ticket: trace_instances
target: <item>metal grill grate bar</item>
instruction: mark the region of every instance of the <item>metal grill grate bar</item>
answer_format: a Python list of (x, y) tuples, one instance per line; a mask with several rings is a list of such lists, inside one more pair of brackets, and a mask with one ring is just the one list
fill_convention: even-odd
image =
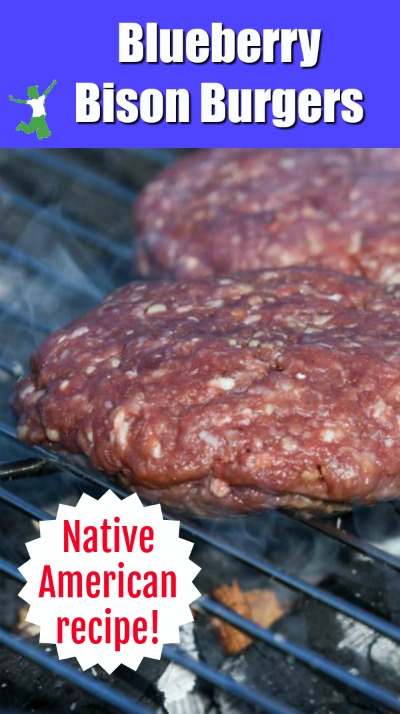
[(0, 557), (0, 571), (2, 572), (11, 578), (20, 582), (24, 584), (25, 580), (19, 571), (17, 567), (2, 557)]
[(361, 539), (354, 535), (318, 518), (307, 518), (303, 516), (281, 511), (280, 512), (286, 517), (306, 527), (323, 534), (330, 538), (343, 544), (372, 559), (380, 562), (396, 570), (400, 570), (400, 558), (377, 547)]
[(31, 476), (36, 476), (42, 474), (56, 473), (54, 466), (41, 459), (33, 457), (17, 461), (6, 462), (0, 465), (0, 481), (15, 480), (27, 478)]
[(65, 234), (71, 234), (96, 247), (109, 252), (112, 256), (126, 260), (132, 260), (132, 255), (131, 248), (118, 243), (107, 238), (100, 233), (94, 230), (81, 225), (72, 220), (60, 216), (50, 211), (51, 209), (44, 207), (40, 211), (38, 205), (28, 199), (8, 190), (0, 190), (0, 197), (4, 204), (12, 206), (34, 217), (35, 220), (49, 225), (54, 228), (61, 231)]
[(21, 366), (16, 363), (12, 363), (8, 361), (2, 357), (0, 357), (0, 370), (4, 371), (14, 378), (18, 378), (22, 374), (22, 370)]
[(7, 631), (0, 627), (0, 643), (46, 669), (104, 702), (128, 714), (151, 714), (151, 710), (134, 701), (117, 690), (99, 681), (95, 681), (88, 675), (74, 669), (65, 663), (46, 653), (41, 649), (8, 633)]
[(32, 504), (28, 504), (25, 500), (0, 486), (0, 501), (12, 507), (22, 513), (38, 521), (53, 520), (53, 517), (44, 510), (37, 507)]
[[(230, 677), (220, 673), (216, 670), (203, 662), (199, 661), (188, 655), (178, 647), (166, 645), (163, 648), (163, 656), (175, 663), (178, 664), (199, 676), (206, 681), (215, 685), (237, 698), (250, 704), (261, 708), (262, 710), (271, 714), (295, 714), (296, 710), (292, 708), (282, 704), (273, 698), (250, 688), (243, 688), (243, 686)], [(22, 584), (25, 584), (25, 579), (16, 567), (1, 558), (0, 559), (0, 571), (4, 572), (8, 575)], [(0, 644), (2, 641), (2, 634), (8, 635), (0, 626)], [(148, 712), (147, 707), (138, 711)], [(51, 656), (50, 661), (57, 662)], [(40, 651), (35, 648), (32, 648), (35, 652)], [(47, 667), (46, 663), (42, 662), (43, 665)], [(7, 642), (3, 642), (7, 647)], [(72, 668), (67, 668), (74, 672)], [(64, 666), (64, 663), (58, 663)]]
[(400, 628), (388, 621), (334, 595), (295, 576), (289, 575), (272, 564), (237, 547), (214, 534), (210, 534), (198, 526), (194, 527), (185, 521), (181, 520), (181, 527), (211, 545), (236, 558), (245, 564), (250, 566), (267, 575), (276, 581), (315, 600), (356, 620), (400, 643)]
[(221, 674), (218, 670), (207, 665), (202, 661), (191, 658), (178, 648), (169, 646), (164, 646), (163, 651), (168, 658), (175, 663), (184, 667), (210, 683), (228, 692), (232, 695), (256, 707), (261, 707), (263, 711), (271, 712), (271, 714), (294, 714), (294, 709), (278, 702), (270, 697), (263, 695), (248, 687), (244, 688), (242, 684), (225, 675)]
[(68, 288), (73, 292), (94, 298), (98, 297), (97, 292), (87, 287), (82, 283), (71, 279), (58, 271), (28, 255), (24, 252), (7, 244), (0, 240), (0, 254), (13, 259), (14, 262), (34, 271), (44, 278), (48, 278), (55, 282)]
[[(202, 595), (194, 604), (194, 609), (203, 610), (222, 619), (243, 631), (288, 655), (294, 656), (297, 660), (301, 661), (316, 670), (328, 676), (336, 681), (357, 691), (386, 706), (390, 706), (395, 711), (400, 711), (400, 700), (395, 694), (377, 684), (370, 682), (362, 677), (356, 676), (342, 667), (328, 660), (323, 656), (312, 651), (307, 648), (289, 641), (271, 630), (263, 628), (238, 614), (234, 611)], [(0, 557), (0, 571), (17, 580), (24, 583), (24, 579), (16, 567)], [(173, 661), (176, 648), (166, 647), (163, 651), (165, 656)], [(191, 657), (187, 657), (190, 665), (193, 661)], [(207, 670), (205, 679), (217, 683), (209, 679)], [(235, 694), (230, 687), (230, 693)], [(182, 659), (177, 663), (182, 663)], [(187, 667), (193, 671), (192, 667)]]
[(83, 185), (91, 189), (96, 189), (114, 198), (122, 203), (129, 205), (133, 202), (136, 192), (130, 190), (122, 186), (118, 183), (102, 176), (93, 171), (66, 159), (60, 159), (55, 155), (47, 151), (24, 149), (11, 150), (11, 153), (35, 164), (42, 168), (63, 176)]
[(400, 711), (400, 699), (393, 693), (377, 684), (373, 684), (362, 677), (353, 675), (341, 666), (330, 661), (323, 656), (305, 647), (291, 642), (279, 634), (267, 629), (262, 628), (248, 619), (221, 604), (214, 601), (207, 597), (203, 596), (194, 603), (193, 607), (201, 609), (222, 619), (253, 637), (258, 639), (283, 652), (294, 657), (318, 671), (328, 676), (344, 685), (354, 689), (376, 701), (390, 707), (396, 711)]
[(136, 155), (140, 155), (146, 158), (152, 162), (161, 166), (166, 166), (171, 164), (176, 161), (176, 157), (171, 151), (164, 149), (129, 149), (130, 152)]
[(33, 330), (37, 330), (45, 333), (49, 333), (56, 328), (52, 328), (39, 322), (30, 315), (29, 314), (25, 314), (20, 310), (0, 301), (0, 311), (5, 317), (17, 322), (26, 327)]
[[(227, 554), (252, 567), (293, 590), (308, 596), (319, 602), (352, 618), (400, 643), (400, 628), (390, 622), (343, 599), (288, 573), (281, 570), (268, 561), (253, 555), (202, 528), (184, 520), (180, 520), (181, 528), (190, 535), (196, 537)], [(122, 497), (126, 496), (127, 492), (111, 483), (106, 483), (93, 474), (73, 464), (56, 454), (52, 454), (50, 458), (62, 468), (84, 478), (105, 490), (110, 489)], [(17, 441), (15, 431), (4, 422), (0, 421), (0, 433)], [(47, 451), (39, 447), (34, 447), (34, 451), (48, 457)]]

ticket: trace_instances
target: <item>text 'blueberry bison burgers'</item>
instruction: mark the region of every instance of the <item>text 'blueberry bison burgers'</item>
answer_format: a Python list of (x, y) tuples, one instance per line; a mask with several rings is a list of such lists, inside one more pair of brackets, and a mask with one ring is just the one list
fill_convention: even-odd
[(277, 506), (326, 511), (340, 510), (352, 502), (367, 503), (400, 495), (400, 286), (385, 286), (323, 269), (290, 268), (219, 279), (212, 278), (185, 283), (133, 283), (117, 290), (90, 313), (50, 336), (31, 356), (31, 373), (18, 383), (13, 404), (19, 418), (18, 435), (23, 441), (86, 455), (93, 464), (143, 496), (195, 514), (210, 516), (253, 512)]
[(134, 206), (135, 248), (135, 264), (141, 275), (173, 276), (179, 279), (301, 264), (327, 267), (389, 284), (400, 281), (400, 149), (217, 149), (198, 152), (166, 169), (146, 187)]

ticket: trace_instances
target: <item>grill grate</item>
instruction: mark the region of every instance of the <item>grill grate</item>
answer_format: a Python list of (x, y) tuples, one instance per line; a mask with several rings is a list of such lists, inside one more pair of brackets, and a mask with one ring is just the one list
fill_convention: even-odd
[[(252, 553), (217, 534), (213, 528), (183, 519), (180, 530), (192, 539), (228, 556), (304, 597), (309, 598), (366, 626), (400, 644), (400, 628), (388, 618), (331, 592), (300, 577), (290, 574), (266, 558)], [(217, 616), (273, 649), (291, 657), (330, 679), (335, 687), (343, 686), (362, 695), (373, 711), (381, 711), (381, 707), (400, 712), (399, 695), (339, 664), (306, 646), (295, 642), (270, 629), (265, 629), (202, 594), (193, 609), (199, 613)], [(7, 489), (6, 483), (62, 472), (81, 484), (81, 490), (85, 490), (85, 484), (96, 489), (98, 494), (110, 488), (119, 496), (128, 495), (123, 489), (109, 482), (95, 470), (57, 454), (49, 454), (39, 447), (27, 450), (24, 446), (23, 456), (0, 464), (0, 503), (37, 521), (53, 518), (47, 511)], [(88, 674), (77, 670), (0, 627), (0, 643), (94, 696), (103, 702), (122, 711), (141, 714), (150, 710), (123, 693)], [(8, 154), (33, 166), (115, 199), (126, 211), (133, 198), (133, 191), (108, 176), (102, 175), (76, 161), (75, 155), (31, 150), (19, 150)], [(69, 235), (117, 260), (130, 260), (131, 250), (128, 239), (125, 244), (104, 236), (98, 230), (39, 206), (36, 202), (7, 188), (0, 188), (0, 200), (3, 206), (14, 208), (61, 232), (68, 242)], [(221, 672), (215, 667), (189, 655), (181, 647), (165, 646), (162, 657), (189, 670), (205, 681), (259, 711), (282, 713), (294, 711), (281, 701)], [(306, 531), (314, 532), (339, 544), (343, 547), (385, 567), (396, 575), (400, 567), (400, 558), (357, 536), (351, 531), (339, 528), (331, 521), (282, 512), (281, 517), (294, 523)], [(69, 277), (7, 242), (0, 240), (0, 253), (13, 265), (19, 265), (52, 284), (61, 284), (74, 295), (81, 294), (92, 301), (95, 293), (76, 279)], [(3, 300), (0, 304), (0, 316), (16, 327), (34, 327), (41, 337), (55, 328), (30, 317), (22, 308)], [(170, 163), (175, 157), (172, 152), (161, 150), (134, 151), (135, 156), (155, 167)], [(3, 355), (0, 359), (0, 368), (7, 377), (16, 378), (21, 372), (20, 364)], [(19, 583), (24, 581), (14, 564), (5, 558), (0, 558), (0, 572)], [(14, 427), (6, 420), (0, 422), (0, 436), (15, 447), (17, 441)]]

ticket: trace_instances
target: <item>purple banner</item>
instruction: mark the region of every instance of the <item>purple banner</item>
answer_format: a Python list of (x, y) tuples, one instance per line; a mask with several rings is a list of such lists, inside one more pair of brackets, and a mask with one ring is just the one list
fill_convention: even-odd
[(39, 5), (7, 3), (2, 12), (0, 117), (2, 147), (88, 147), (327, 146), (397, 146), (399, 133), (400, 97), (393, 83), (397, 77), (399, 6), (396, 2), (381, 3), (374, 14), (365, 3), (340, 0), (333, 4), (317, 2), (254, 3), (204, 2), (198, 4), (114, 2), (106, 5), (73, 1), (61, 6), (45, 0)]

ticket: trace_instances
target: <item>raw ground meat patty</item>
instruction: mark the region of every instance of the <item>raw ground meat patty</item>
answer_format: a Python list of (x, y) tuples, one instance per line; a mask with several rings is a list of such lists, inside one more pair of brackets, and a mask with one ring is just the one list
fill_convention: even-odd
[(134, 206), (135, 246), (135, 266), (141, 275), (172, 275), (180, 279), (299, 264), (323, 266), (386, 283), (400, 282), (400, 149), (218, 149), (198, 152), (180, 161), (160, 174), (158, 178), (147, 186)]
[(247, 513), (277, 506), (329, 511), (342, 509), (348, 502), (367, 503), (400, 495), (400, 286), (386, 286), (320, 269), (289, 268), (220, 279), (203, 279), (186, 283), (140, 282), (123, 286), (90, 313), (49, 337), (31, 356), (31, 374), (18, 383), (13, 403), (19, 418), (18, 435), (23, 441), (87, 455), (92, 463), (147, 498), (198, 514), (213, 515)]

